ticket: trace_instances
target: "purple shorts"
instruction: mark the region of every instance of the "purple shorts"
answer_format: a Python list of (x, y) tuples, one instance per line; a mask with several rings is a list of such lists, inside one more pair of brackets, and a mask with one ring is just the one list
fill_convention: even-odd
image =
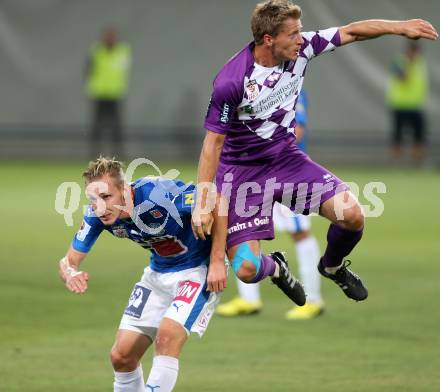
[(229, 200), (227, 248), (249, 240), (269, 240), (274, 238), (274, 230), (272, 214), (272, 208), (275, 201), (282, 203), (296, 213), (307, 215), (314, 212), (319, 214), (319, 207), (326, 201), (338, 193), (349, 189), (341, 180), (323, 167), (312, 161), (308, 156), (295, 146), (294, 150), (290, 149), (276, 159), (269, 162), (259, 162), (247, 165), (235, 165), (219, 162), (216, 178), (217, 190)]

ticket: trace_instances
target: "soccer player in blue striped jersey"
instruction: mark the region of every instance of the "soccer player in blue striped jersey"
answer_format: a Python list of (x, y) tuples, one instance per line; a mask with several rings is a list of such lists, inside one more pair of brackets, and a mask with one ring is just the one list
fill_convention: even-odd
[[(179, 355), (191, 331), (203, 336), (218, 301), (218, 294), (207, 291), (207, 268), (211, 247), (211, 240), (197, 241), (194, 237), (191, 226), (191, 214), (195, 186), (159, 177), (146, 177), (129, 184), (125, 182), (121, 163), (112, 159), (100, 158), (91, 163), (83, 175), (90, 204), (80, 229), (75, 236), (65, 256), (60, 261), (59, 273), (69, 291), (82, 295), (88, 288), (88, 273), (80, 270), (80, 265), (102, 232), (106, 231), (116, 237), (130, 239), (151, 252), (150, 266), (146, 267), (140, 281), (135, 285), (123, 315), (111, 354), (111, 361), (115, 372), (114, 391), (138, 392), (158, 389), (162, 392), (172, 391), (176, 382), (178, 373)], [(152, 368), (145, 386), (140, 359), (155, 340), (155, 354)]]

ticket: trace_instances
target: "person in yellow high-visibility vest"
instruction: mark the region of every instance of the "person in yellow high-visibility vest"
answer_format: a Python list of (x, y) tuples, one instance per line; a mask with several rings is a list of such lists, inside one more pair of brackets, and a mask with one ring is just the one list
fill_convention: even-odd
[(125, 43), (119, 42), (117, 30), (113, 27), (108, 27), (103, 31), (102, 40), (91, 48), (86, 67), (87, 89), (88, 94), (92, 102), (92, 106), (91, 153), (94, 158), (102, 153), (101, 148), (101, 142), (107, 139), (107, 135), (111, 136), (112, 144), (112, 153), (116, 156), (123, 157), (122, 116), (122, 102), (127, 92), (129, 75), (131, 60), (131, 51), (129, 46)]
[(424, 110), (428, 95), (428, 82), (427, 67), (421, 52), (419, 44), (415, 41), (409, 41), (405, 53), (397, 57), (392, 64), (391, 78), (387, 94), (387, 100), (392, 114), (393, 124), (391, 152), (394, 158), (400, 158), (402, 151), (402, 143), (404, 131), (407, 129), (412, 131), (414, 141), (412, 151), (413, 158), (416, 162), (420, 162), (424, 159), (425, 153), (426, 123)]

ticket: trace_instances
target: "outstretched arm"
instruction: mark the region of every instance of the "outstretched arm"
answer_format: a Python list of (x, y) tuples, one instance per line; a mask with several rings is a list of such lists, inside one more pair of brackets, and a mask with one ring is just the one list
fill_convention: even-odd
[(227, 200), (218, 193), (217, 198), (216, 206), (213, 212), (214, 216), (214, 220), (212, 230), (212, 246), (210, 256), (210, 262), (208, 271), (207, 282), (208, 284), (207, 291), (220, 292), (226, 288), (227, 282), (227, 269), (225, 263), (226, 244), (227, 232), (227, 225), (228, 219), (227, 215), (228, 209)]
[(414, 19), (410, 20), (404, 21), (380, 20), (369, 20), (354, 22), (339, 28), (341, 40), (341, 45), (345, 45), (353, 42), (376, 38), (386, 34), (404, 36), (411, 39), (416, 39), (423, 38), (433, 40), (438, 39), (438, 34), (435, 28), (427, 21), (420, 19)]
[(66, 256), (61, 259), (59, 263), (59, 274), (61, 279), (65, 282), (66, 288), (70, 291), (75, 293), (80, 294), (84, 293), (87, 289), (88, 285), (87, 283), (89, 278), (88, 273), (79, 271), (79, 267), (84, 258), (86, 257), (87, 253), (77, 251), (70, 246), (66, 255)]
[(210, 235), (213, 222), (212, 208), (208, 206), (215, 204), (215, 200), (211, 200), (212, 196), (209, 185), (213, 182), (217, 169), (221, 152), (223, 147), (225, 136), (216, 132), (208, 131), (204, 140), (199, 162), (198, 171), (196, 202), (193, 214), (192, 221), (193, 230), (196, 237), (205, 240), (205, 235)]

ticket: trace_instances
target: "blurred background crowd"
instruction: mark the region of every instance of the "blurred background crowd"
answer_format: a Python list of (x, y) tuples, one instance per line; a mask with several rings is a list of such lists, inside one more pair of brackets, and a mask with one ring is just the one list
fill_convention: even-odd
[[(255, 1), (206, 1), (164, 2), (101, 0), (90, 2), (72, 2), (53, 0), (28, 2), (4, 0), (0, 7), (0, 100), (0, 154), (2, 158), (35, 159), (87, 159), (101, 152), (128, 159), (141, 156), (152, 159), (193, 161), (197, 159), (204, 132), (202, 127), (214, 77), (227, 58), (251, 39), (249, 20)], [(311, 64), (305, 86), (309, 96), (310, 155), (322, 163), (376, 165), (391, 164), (414, 164), (432, 167), (440, 165), (440, 110), (440, 55), (436, 43), (428, 42), (412, 45), (398, 37), (388, 37), (337, 50), (339, 55), (329, 55)], [(340, 25), (359, 19), (377, 18), (404, 19), (415, 17), (427, 18), (436, 26), (440, 25), (437, 0), (417, 2), (390, 0), (355, 1), (315, 0), (301, 3), (305, 31)]]

